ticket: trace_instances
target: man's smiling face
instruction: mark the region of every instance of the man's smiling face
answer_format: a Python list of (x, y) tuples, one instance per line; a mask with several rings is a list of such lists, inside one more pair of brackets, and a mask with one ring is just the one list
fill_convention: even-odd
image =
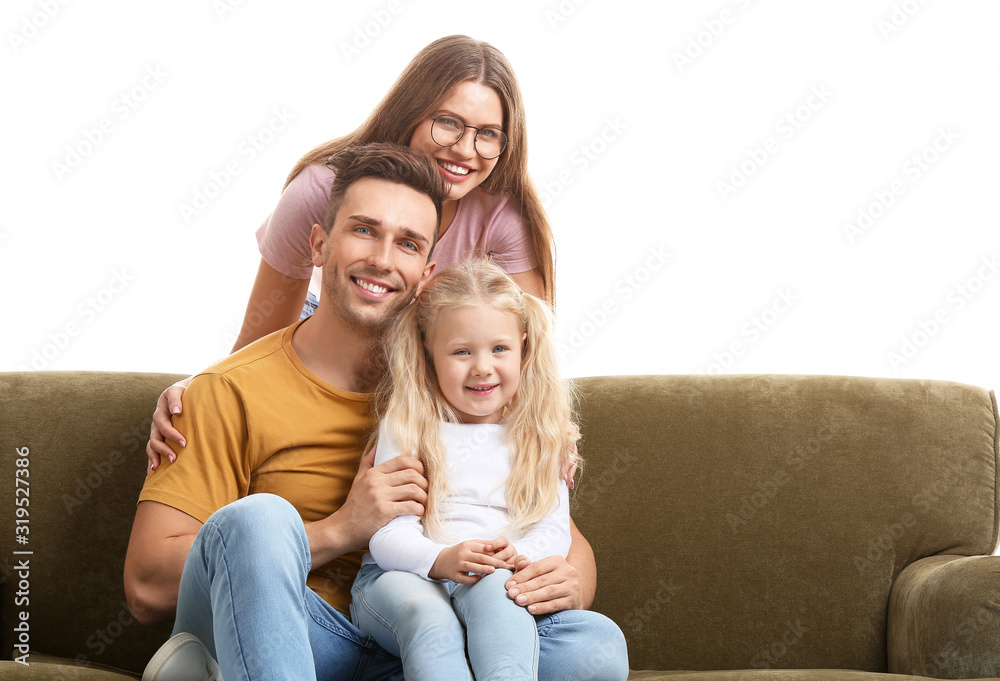
[(434, 264), (428, 262), (437, 224), (436, 208), (429, 197), (407, 186), (376, 178), (362, 178), (349, 187), (328, 234), (314, 228), (313, 245), (313, 263), (323, 267), (323, 288), (321, 305), (326, 305), (339, 317), (360, 332), (383, 332), (399, 312), (411, 301), (421, 285), (430, 279)]

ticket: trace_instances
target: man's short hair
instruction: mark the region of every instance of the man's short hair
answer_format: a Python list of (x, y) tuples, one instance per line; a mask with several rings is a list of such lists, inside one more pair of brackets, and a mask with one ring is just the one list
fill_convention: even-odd
[(329, 204), (323, 224), (324, 232), (329, 233), (350, 186), (362, 178), (372, 178), (381, 179), (407, 186), (429, 197), (434, 204), (437, 216), (434, 234), (435, 244), (439, 231), (444, 201), (447, 197), (448, 184), (439, 172), (436, 162), (428, 155), (397, 144), (385, 143), (372, 143), (348, 148), (333, 155), (327, 160), (326, 165), (334, 170), (336, 174), (333, 182)]

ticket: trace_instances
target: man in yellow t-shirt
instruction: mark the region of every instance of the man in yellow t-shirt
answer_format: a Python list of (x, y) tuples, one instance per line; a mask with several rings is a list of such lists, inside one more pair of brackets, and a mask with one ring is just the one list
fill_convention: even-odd
[[(244, 678), (402, 678), (400, 661), (354, 627), (347, 616), (350, 589), (364, 548), (374, 532), (397, 515), (422, 514), (427, 486), (419, 460), (403, 456), (373, 468), (373, 455), (360, 460), (365, 440), (374, 428), (371, 397), (381, 377), (379, 348), (389, 324), (434, 272), (430, 257), (448, 191), (433, 160), (396, 145), (375, 144), (342, 151), (330, 161), (338, 168), (326, 220), (311, 231), (313, 263), (323, 268), (323, 298), (312, 317), (256, 341), (198, 375), (185, 392), (185, 405), (176, 425), (190, 437), (182, 453), (148, 477), (140, 496), (125, 564), (125, 589), (131, 611), (142, 624), (175, 618), (174, 635), (149, 663), (143, 681), (159, 681), (201, 666), (194, 678)], [(597, 573), (589, 546), (574, 528), (569, 560), (554, 556), (519, 569), (510, 583), (511, 595), (538, 616), (560, 611), (558, 620), (540, 617), (539, 669), (570, 673), (573, 678), (601, 678), (601, 666), (593, 663), (595, 644), (608, 629), (621, 633), (606, 617), (583, 610), (592, 603)]]

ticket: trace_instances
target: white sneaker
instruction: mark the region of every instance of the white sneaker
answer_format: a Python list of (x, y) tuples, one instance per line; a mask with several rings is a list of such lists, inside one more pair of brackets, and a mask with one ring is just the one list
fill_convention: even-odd
[(223, 681), (219, 666), (207, 649), (197, 637), (189, 633), (182, 632), (171, 637), (155, 654), (147, 665), (142, 676), (142, 681)]

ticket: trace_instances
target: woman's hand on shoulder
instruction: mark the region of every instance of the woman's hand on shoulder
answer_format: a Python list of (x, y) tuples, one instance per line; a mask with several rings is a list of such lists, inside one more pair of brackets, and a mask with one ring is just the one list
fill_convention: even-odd
[(173, 415), (180, 414), (182, 410), (182, 400), (183, 392), (192, 381), (193, 376), (173, 384), (161, 393), (157, 401), (150, 428), (150, 439), (146, 447), (146, 451), (149, 464), (147, 471), (147, 476), (158, 468), (162, 457), (166, 457), (173, 462), (176, 457), (172, 449), (165, 441), (169, 439), (184, 447), (186, 443), (183, 434), (173, 427), (171, 420)]

